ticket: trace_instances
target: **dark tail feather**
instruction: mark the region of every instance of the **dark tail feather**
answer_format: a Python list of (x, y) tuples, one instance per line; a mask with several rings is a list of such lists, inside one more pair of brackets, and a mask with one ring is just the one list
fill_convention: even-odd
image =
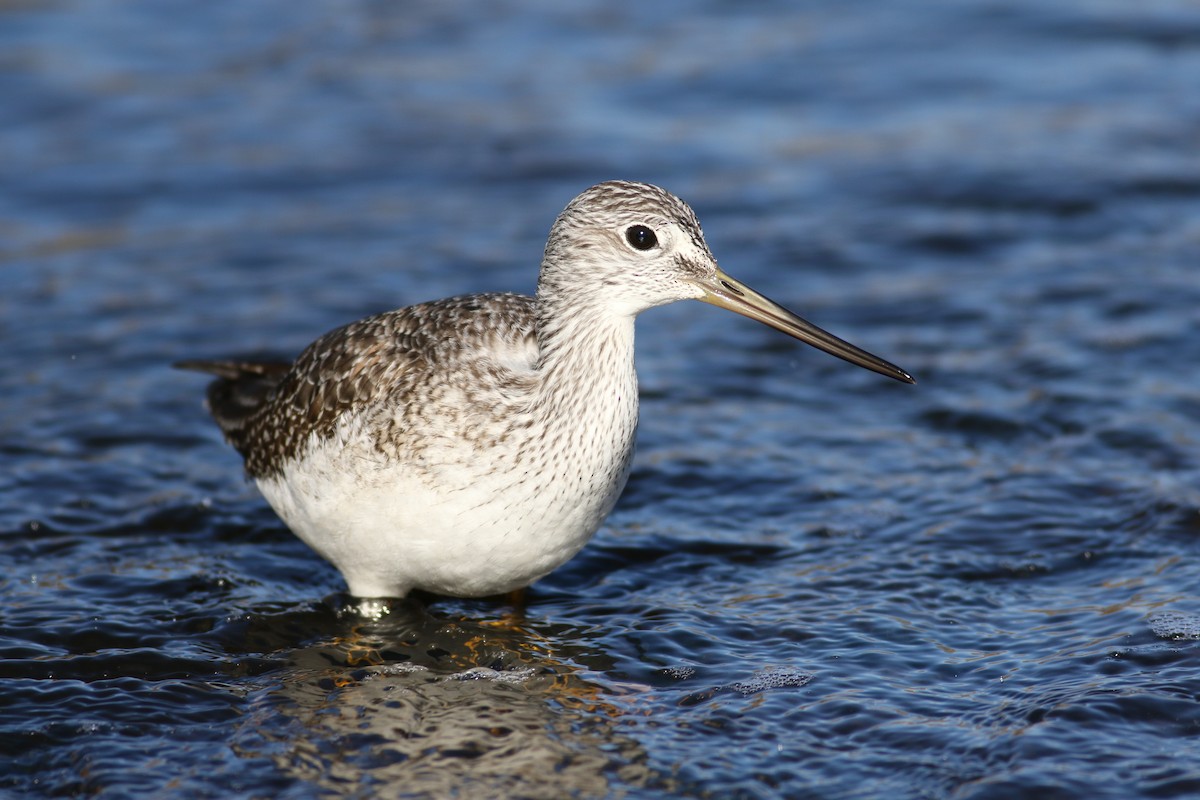
[(226, 360), (183, 360), (172, 363), (173, 367), (178, 369), (202, 372), (212, 374), (227, 380), (236, 380), (243, 377), (252, 376), (280, 376), (291, 368), (292, 364), (288, 362), (261, 362)]
[(234, 446), (240, 448), (241, 432), (247, 420), (266, 402), (292, 366), (286, 362), (270, 362), (187, 360), (173, 363), (174, 368), (208, 373), (218, 377), (207, 388), (207, 403), (210, 412), (220, 428)]

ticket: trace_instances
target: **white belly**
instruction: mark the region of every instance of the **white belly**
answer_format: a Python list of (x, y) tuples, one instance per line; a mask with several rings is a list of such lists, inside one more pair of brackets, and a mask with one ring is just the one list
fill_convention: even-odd
[(577, 457), (504, 468), (505, 459), (464, 448), (439, 452), (435, 467), (385, 459), (362, 439), (336, 437), (313, 447), (281, 477), (258, 480), (258, 486), (268, 501), (296, 535), (343, 572), (350, 593), (359, 597), (399, 597), (414, 589), (465, 597), (498, 594), (528, 585), (573, 557), (594, 534), (620, 494), (628, 474), (637, 407), (621, 436), (604, 431), (609, 441), (582, 464)]

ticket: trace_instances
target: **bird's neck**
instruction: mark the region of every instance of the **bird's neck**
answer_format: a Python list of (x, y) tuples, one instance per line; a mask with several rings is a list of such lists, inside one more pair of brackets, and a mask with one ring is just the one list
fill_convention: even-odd
[(618, 313), (598, 302), (564, 302), (556, 297), (544, 298), (539, 294), (537, 333), (540, 355), (537, 367), (539, 378), (538, 401), (552, 416), (562, 420), (570, 418), (603, 416), (631, 403), (636, 416), (637, 386), (634, 359), (634, 318), (632, 314)]
[(634, 315), (618, 312), (598, 301), (538, 291), (538, 386), (533, 410), (543, 426), (571, 440), (577, 452), (592, 451), (596, 456), (611, 457), (631, 449), (637, 425), (637, 374), (634, 367)]

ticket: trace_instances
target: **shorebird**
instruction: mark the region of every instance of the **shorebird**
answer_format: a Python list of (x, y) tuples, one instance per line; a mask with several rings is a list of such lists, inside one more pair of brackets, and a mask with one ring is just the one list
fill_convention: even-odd
[(747, 316), (854, 364), (909, 384), (915, 381), (902, 369), (825, 332), (721, 271), (692, 209), (675, 195), (645, 183), (613, 181), (590, 187), (567, 205), (550, 229), (534, 297), (508, 293), (466, 295), (415, 305), (362, 319), (319, 337), (292, 363), (185, 361), (176, 366), (216, 374), (207, 392), (208, 408), (268, 502), (296, 535), (341, 571), (351, 595), (361, 598), (397, 598), (415, 589), (462, 598), (497, 595), (526, 587), (572, 558), (594, 534), (616, 503), (629, 474), (638, 417), (638, 387), (634, 364), (634, 321), (639, 312), (677, 300), (697, 299)]

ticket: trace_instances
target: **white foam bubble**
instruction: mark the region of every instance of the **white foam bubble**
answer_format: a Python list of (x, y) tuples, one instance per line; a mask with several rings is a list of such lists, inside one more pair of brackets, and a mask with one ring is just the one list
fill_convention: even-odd
[(1167, 639), (1180, 640), (1184, 639), (1193, 640), (1200, 639), (1200, 615), (1170, 611), (1166, 611), (1156, 615), (1148, 620), (1151, 629), (1157, 636)]
[(813, 674), (797, 670), (777, 669), (758, 673), (746, 681), (740, 681), (729, 684), (727, 688), (745, 695), (755, 694), (769, 689), (804, 686), (814, 678)]

